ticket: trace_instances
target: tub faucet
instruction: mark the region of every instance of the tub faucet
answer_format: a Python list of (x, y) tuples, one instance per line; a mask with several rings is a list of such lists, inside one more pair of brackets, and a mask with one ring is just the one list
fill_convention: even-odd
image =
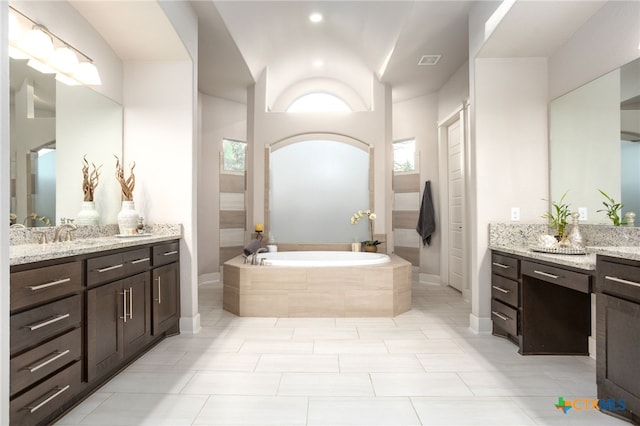
[(63, 233), (66, 232), (66, 236), (65, 241), (72, 241), (73, 237), (72, 232), (76, 230), (77, 226), (71, 223), (65, 223), (58, 226), (55, 230), (54, 238), (52, 242), (60, 242), (64, 241), (63, 238)]
[(252, 259), (252, 265), (258, 265), (257, 257), (259, 253), (268, 251), (267, 248), (261, 247), (262, 248), (258, 248), (254, 253)]

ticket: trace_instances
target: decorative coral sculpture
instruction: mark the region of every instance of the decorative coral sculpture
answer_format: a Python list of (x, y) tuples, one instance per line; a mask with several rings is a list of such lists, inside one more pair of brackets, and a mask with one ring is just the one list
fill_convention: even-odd
[(114, 155), (117, 161), (116, 164), (116, 177), (121, 187), (123, 201), (133, 201), (133, 192), (135, 185), (135, 176), (133, 171), (135, 167), (135, 161), (130, 167), (129, 177), (125, 179), (123, 167), (118, 157)]
[(82, 169), (83, 177), (83, 183), (84, 201), (94, 201), (94, 193), (99, 181), (100, 169), (102, 165), (100, 167), (96, 167), (94, 163), (90, 163), (93, 169), (90, 173), (89, 168), (89, 164), (87, 160), (85, 155), (83, 158), (83, 165)]

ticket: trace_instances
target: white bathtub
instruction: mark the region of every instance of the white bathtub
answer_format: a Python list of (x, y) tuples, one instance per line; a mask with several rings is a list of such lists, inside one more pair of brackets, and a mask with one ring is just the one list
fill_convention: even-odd
[(349, 266), (361, 266), (381, 264), (390, 262), (390, 257), (385, 254), (379, 253), (362, 252), (340, 251), (292, 251), (288, 252), (282, 252), (262, 253), (258, 254), (258, 263), (264, 258), (264, 265), (300, 267), (326, 267)]

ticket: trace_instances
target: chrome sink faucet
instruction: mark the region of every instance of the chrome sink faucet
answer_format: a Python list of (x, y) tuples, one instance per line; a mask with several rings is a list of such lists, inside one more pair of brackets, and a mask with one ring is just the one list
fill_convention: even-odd
[(256, 250), (253, 255), (251, 264), (254, 265), (258, 265), (258, 261), (257, 257), (259, 253), (265, 252), (269, 251), (267, 250), (269, 249), (262, 247)]
[[(55, 230), (54, 237), (52, 242), (56, 242), (71, 241), (73, 240), (73, 236), (72, 232), (76, 230), (77, 226), (71, 223), (65, 223), (58, 226)], [(66, 232), (66, 236), (63, 241), (63, 236)]]

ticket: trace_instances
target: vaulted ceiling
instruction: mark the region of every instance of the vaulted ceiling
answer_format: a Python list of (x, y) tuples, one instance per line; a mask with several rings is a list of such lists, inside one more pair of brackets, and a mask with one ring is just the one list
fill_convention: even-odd
[[(246, 88), (255, 82), (266, 69), (270, 88), (282, 89), (301, 80), (317, 77), (335, 79), (355, 88), (367, 79), (376, 78), (391, 86), (394, 102), (436, 92), (469, 57), (468, 16), (476, 1), (438, 0), (338, 1), (321, 0), (287, 1), (236, 1), (186, 0), (191, 4), (199, 19), (199, 90), (206, 94), (240, 102), (246, 101)], [(515, 2), (482, 48), (481, 55), (486, 57), (549, 56), (571, 36), (605, 1), (536, 1), (520, 0)], [(99, 31), (120, 57), (126, 60), (165, 57), (177, 48), (175, 40), (163, 33), (168, 26), (156, 1), (85, 1), (71, 0), (72, 5)], [(417, 65), (425, 54), (429, 58), (440, 57), (436, 65)], [(310, 13), (321, 13), (324, 19), (317, 24), (309, 21)]]

